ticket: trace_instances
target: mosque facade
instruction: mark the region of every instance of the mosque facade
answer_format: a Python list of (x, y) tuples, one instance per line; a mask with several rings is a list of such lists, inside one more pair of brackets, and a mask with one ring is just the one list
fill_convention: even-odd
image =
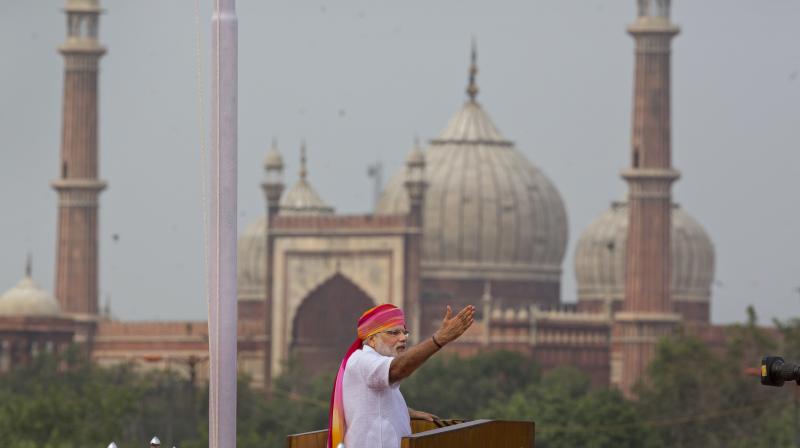
[[(437, 329), (445, 306), (477, 305), (477, 322), (449, 350), (467, 355), (500, 348), (524, 353), (546, 370), (569, 364), (589, 373), (597, 386), (615, 384), (627, 393), (643, 372), (658, 339), (682, 326), (703, 335), (718, 334), (710, 324), (711, 285), (714, 277), (714, 247), (708, 234), (671, 196), (670, 187), (679, 174), (671, 165), (669, 106), (670, 39), (679, 31), (669, 20), (669, 0), (639, 0), (639, 15), (629, 30), (637, 45), (631, 166), (623, 171), (630, 193), (595, 220), (578, 238), (574, 268), (578, 284), (577, 303), (562, 302), (561, 277), (568, 239), (566, 207), (555, 184), (502, 134), (478, 99), (476, 54), (473, 48), (466, 99), (441, 132), (423, 148), (418, 142), (410, 150), (404, 167), (388, 181), (372, 214), (340, 215), (313, 189), (303, 144), (298, 181), (286, 189), (283, 156), (275, 144), (265, 156), (262, 189), (267, 214), (248, 224), (238, 241), (239, 370), (248, 374), (255, 387), (268, 389), (272, 379), (293, 363), (312, 373), (335, 365), (355, 334), (344, 322), (355, 322), (364, 309), (384, 302), (404, 308), (413, 341), (424, 340)], [(34, 285), (29, 268), (21, 283), (0, 296), (0, 371), (27, 360), (41, 350), (60, 351), (75, 341), (98, 363), (140, 362), (151, 367), (184, 370), (195, 381), (207, 376), (208, 330), (204, 321), (131, 322), (109, 318), (97, 306), (97, 240), (98, 196), (105, 186), (97, 171), (97, 68), (104, 49), (98, 42), (99, 0), (67, 0), (67, 41), (61, 48), (65, 63), (61, 177), (52, 183), (59, 200), (55, 298)]]

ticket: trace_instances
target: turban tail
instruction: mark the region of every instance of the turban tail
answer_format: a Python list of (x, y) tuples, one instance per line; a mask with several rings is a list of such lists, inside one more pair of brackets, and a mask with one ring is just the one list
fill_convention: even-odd
[(342, 387), (345, 368), (348, 360), (355, 351), (361, 349), (364, 341), (371, 336), (396, 326), (406, 326), (402, 310), (391, 304), (383, 304), (372, 308), (363, 313), (358, 322), (357, 338), (348, 349), (339, 367), (331, 397), (329, 417), (328, 448), (337, 448), (338, 444), (343, 442), (346, 430), (346, 426), (343, 403)]

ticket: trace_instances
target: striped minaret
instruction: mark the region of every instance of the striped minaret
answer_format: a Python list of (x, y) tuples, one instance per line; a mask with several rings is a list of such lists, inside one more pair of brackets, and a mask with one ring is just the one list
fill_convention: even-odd
[(670, 0), (638, 0), (638, 19), (627, 29), (635, 41), (635, 70), (630, 167), (621, 173), (628, 184), (629, 220), (627, 240), (625, 294), (623, 310), (615, 315), (614, 334), (614, 352), (617, 372), (612, 372), (612, 378), (627, 397), (633, 396), (632, 389), (636, 382), (645, 379), (647, 366), (652, 359), (659, 339), (672, 333), (680, 317), (673, 312), (670, 294), (671, 239), (671, 185), (680, 175), (671, 165), (670, 85), (670, 48), (672, 39), (680, 31), (669, 19)]
[(58, 49), (64, 57), (63, 119), (59, 177), (51, 184), (58, 194), (58, 225), (55, 285), (55, 293), (63, 312), (86, 317), (96, 315), (98, 310), (98, 195), (107, 186), (98, 176), (98, 75), (99, 61), (106, 50), (98, 42), (99, 17), (101, 10), (97, 0), (67, 0), (65, 10), (67, 21), (67, 41)]

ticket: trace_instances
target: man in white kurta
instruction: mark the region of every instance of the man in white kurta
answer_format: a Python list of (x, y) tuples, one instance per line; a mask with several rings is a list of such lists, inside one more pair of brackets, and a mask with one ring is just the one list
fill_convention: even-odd
[(395, 448), (400, 447), (400, 438), (411, 434), (409, 410), (399, 388), (401, 381), (389, 384), (389, 368), (394, 357), (382, 355), (366, 344), (362, 350), (355, 351), (346, 364), (343, 386), (346, 391), (343, 398), (347, 430), (345, 436), (345, 448), (377, 448)]
[(400, 448), (401, 438), (411, 434), (410, 417), (434, 421), (434, 415), (408, 408), (399, 389), (400, 381), (407, 377), (446, 344), (458, 338), (474, 321), (474, 306), (468, 305), (454, 317), (448, 305), (441, 327), (428, 339), (412, 347), (407, 346), (409, 333), (406, 328), (404, 314), (400, 308), (390, 304), (382, 304), (365, 311), (360, 317), (357, 327), (357, 338), (349, 348), (340, 364), (332, 392), (329, 415), (328, 448), (338, 448), (342, 442), (346, 448)]

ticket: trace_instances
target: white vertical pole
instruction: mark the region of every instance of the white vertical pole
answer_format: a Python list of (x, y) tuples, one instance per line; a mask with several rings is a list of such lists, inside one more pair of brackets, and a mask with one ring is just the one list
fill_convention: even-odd
[(214, 0), (214, 11), (212, 21), (212, 107), (210, 177), (210, 198), (208, 259), (209, 279), (209, 344), (210, 366), (209, 423), (209, 448), (236, 448), (237, 307), (236, 296), (237, 170), (237, 20), (235, 12), (235, 0)]

